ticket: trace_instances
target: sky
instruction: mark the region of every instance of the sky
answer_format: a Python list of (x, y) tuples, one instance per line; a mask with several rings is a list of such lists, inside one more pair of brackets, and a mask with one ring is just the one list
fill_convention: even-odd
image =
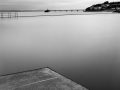
[[(49, 9), (85, 9), (87, 7), (97, 3), (102, 3), (106, 0), (0, 0), (0, 10), (18, 10), (16, 9), (25, 10), (37, 10), (35, 9), (43, 10), (48, 8)], [(111, 2), (114, 0), (107, 0)], [(113, 1), (117, 1), (119, 0), (115, 0)]]

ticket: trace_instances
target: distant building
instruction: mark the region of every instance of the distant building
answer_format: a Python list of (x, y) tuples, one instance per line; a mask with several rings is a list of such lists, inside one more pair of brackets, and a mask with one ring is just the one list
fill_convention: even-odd
[(116, 7), (117, 10), (120, 10), (120, 7)]

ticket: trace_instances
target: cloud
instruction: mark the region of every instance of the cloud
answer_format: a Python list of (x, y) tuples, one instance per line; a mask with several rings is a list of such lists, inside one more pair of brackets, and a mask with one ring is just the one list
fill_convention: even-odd
[(12, 2), (15, 0), (11, 0), (9, 1), (8, 1), (0, 3), (0, 9), (4, 10), (2, 9), (8, 10), (15, 9), (13, 10), (22, 9), (43, 9), (44, 6), (47, 5), (46, 3), (42, 2), (36, 2), (30, 1), (32, 2), (23, 1), (25, 2), (21, 1), (17, 2), (19, 0), (16, 0), (16, 2)]
[(53, 9), (53, 8), (55, 9), (60, 8), (58, 9), (63, 8), (61, 9), (68, 8), (72, 8), (70, 9), (75, 8), (81, 8), (79, 9), (83, 8), (82, 9), (87, 7), (93, 4), (100, 3), (104, 2), (104, 0), (96, 0), (98, 1), (94, 0), (0, 0), (0, 9), (46, 9), (48, 8)]

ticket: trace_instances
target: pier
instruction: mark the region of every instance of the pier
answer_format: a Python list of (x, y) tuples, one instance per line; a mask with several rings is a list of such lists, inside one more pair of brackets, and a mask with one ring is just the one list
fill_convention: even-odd
[(66, 11), (72, 11), (70, 12), (74, 11), (78, 11), (76, 12), (81, 11), (83, 10), (74, 9), (72, 10), (49, 10), (52, 11), (56, 11), (54, 12), (61, 11), (59, 12), (64, 11), (68, 12)]
[(49, 9), (45, 10), (44, 12), (48, 12), (52, 11), (56, 12), (60, 11), (58, 12), (66, 11), (64, 12), (72, 11), (70, 12), (77, 11), (75, 12), (84, 11), (80, 9), (67, 10), (47, 10)]
[(17, 18), (18, 16), (18, 12), (0, 12), (1, 16), (0, 14), (0, 18)]

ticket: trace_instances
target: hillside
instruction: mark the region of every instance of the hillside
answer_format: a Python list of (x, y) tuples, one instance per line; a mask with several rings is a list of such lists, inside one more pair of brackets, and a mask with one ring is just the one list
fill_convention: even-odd
[(120, 2), (110, 2), (106, 1), (106, 2), (92, 5), (92, 6), (86, 8), (84, 11), (95, 11), (93, 12), (98, 11), (120, 11)]

